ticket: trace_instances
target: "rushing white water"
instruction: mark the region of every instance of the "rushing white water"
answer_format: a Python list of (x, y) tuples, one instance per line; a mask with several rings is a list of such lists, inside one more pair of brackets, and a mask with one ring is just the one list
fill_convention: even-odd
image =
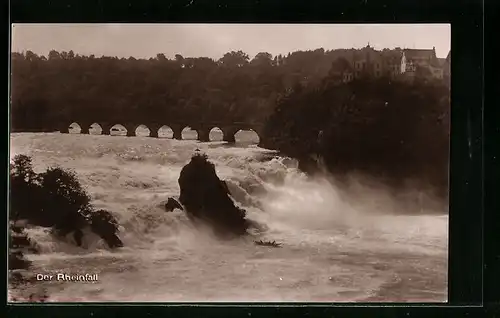
[[(179, 140), (133, 137), (50, 133), (46, 134), (19, 133), (11, 135), (11, 158), (17, 154), (31, 155), (37, 172), (54, 165), (75, 170), (81, 182), (92, 196), (94, 206), (116, 212), (122, 227), (120, 235), (126, 247), (111, 251), (95, 236), (87, 235), (84, 241), (85, 248), (56, 240), (43, 228), (30, 228), (28, 232), (42, 248), (42, 253), (27, 257), (34, 262), (27, 275), (64, 273), (73, 274), (98, 274), (98, 282), (39, 281), (29, 286), (17, 286), (10, 294), (22, 294), (24, 289), (42, 289), (50, 296), (49, 301), (183, 301), (194, 302), (217, 301), (285, 301), (328, 302), (363, 301), (447, 301), (448, 218), (446, 214), (411, 215), (397, 212), (397, 205), (382, 190), (366, 188), (350, 196), (325, 179), (309, 178), (297, 170), (295, 161), (277, 156), (271, 151), (250, 144), (251, 138), (242, 133), (244, 142), (231, 147), (221, 142), (200, 143), (195, 140)], [(270, 229), (262, 235), (231, 241), (218, 241), (202, 230), (193, 228), (182, 212), (166, 213), (159, 204), (170, 196), (179, 196), (178, 181), (180, 171), (197, 148), (206, 153), (215, 166), (220, 178), (227, 180), (234, 200), (248, 211), (248, 217), (265, 225)], [(253, 239), (275, 240), (283, 244), (281, 248), (255, 246)]]

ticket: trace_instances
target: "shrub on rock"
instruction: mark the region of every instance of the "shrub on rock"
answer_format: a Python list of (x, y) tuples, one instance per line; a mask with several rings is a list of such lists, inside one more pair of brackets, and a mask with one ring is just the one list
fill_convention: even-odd
[(93, 231), (104, 239), (111, 248), (124, 246), (117, 235), (118, 226), (116, 220), (109, 212), (102, 210), (95, 211), (90, 202), (91, 198), (80, 183), (75, 173), (58, 167), (50, 168), (43, 172), (38, 174), (33, 171), (31, 158), (24, 155), (17, 155), (11, 164), (10, 179), (11, 184), (10, 191), (11, 198), (10, 215), (11, 220), (25, 219), (31, 224), (46, 227), (52, 227), (54, 233), (60, 236), (64, 236), (72, 232), (77, 245), (81, 247), (83, 235), (82, 229), (89, 225)]
[(17, 155), (10, 165), (10, 200), (9, 219), (12, 220), (31, 218), (35, 217), (41, 211), (39, 202), (41, 187), (39, 183), (39, 176), (33, 170), (31, 157), (24, 155)]
[(42, 201), (44, 209), (43, 213), (44, 217), (52, 223), (55, 230), (61, 235), (65, 235), (71, 232), (79, 230), (87, 225), (87, 217), (91, 214), (90, 197), (83, 188), (79, 182), (74, 172), (62, 170), (64, 169), (57, 167), (55, 168), (50, 168), (46, 171), (40, 174), (40, 180), (43, 191)]

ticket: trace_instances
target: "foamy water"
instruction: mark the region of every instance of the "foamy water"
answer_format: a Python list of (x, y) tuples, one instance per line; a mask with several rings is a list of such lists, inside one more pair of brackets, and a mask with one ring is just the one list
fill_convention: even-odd
[[(41, 228), (29, 228), (29, 232), (42, 248), (42, 254), (27, 256), (34, 264), (27, 275), (58, 273), (98, 274), (98, 282), (39, 282), (34, 285), (17, 287), (11, 294), (22, 294), (24, 289), (41, 289), (48, 293), (50, 301), (189, 301), (293, 301), (334, 302), (359, 301), (447, 301), (448, 215), (405, 215), (388, 206), (386, 197), (382, 204), (372, 201), (347, 199), (330, 181), (308, 178), (298, 170), (293, 160), (278, 157), (271, 151), (249, 144), (255, 140), (243, 133), (243, 142), (230, 147), (222, 142), (199, 143), (195, 140), (179, 140), (133, 137), (49, 133), (45, 134), (20, 133), (11, 135), (11, 158), (17, 154), (32, 155), (36, 172), (55, 165), (74, 170), (93, 198), (94, 206), (115, 212), (122, 227), (121, 237), (125, 245), (122, 249), (110, 250), (94, 235), (86, 235), (83, 249), (68, 242), (57, 241)], [(216, 241), (208, 232), (194, 228), (181, 211), (166, 213), (159, 204), (170, 196), (179, 196), (177, 179), (181, 170), (196, 149), (205, 152), (216, 167), (217, 174), (227, 181), (234, 200), (248, 211), (248, 217), (270, 228), (263, 235), (227, 242)], [(252, 240), (275, 240), (283, 244), (281, 248), (257, 247)]]

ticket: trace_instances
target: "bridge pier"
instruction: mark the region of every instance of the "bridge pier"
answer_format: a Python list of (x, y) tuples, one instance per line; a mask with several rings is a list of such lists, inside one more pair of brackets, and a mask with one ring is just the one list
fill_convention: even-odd
[(196, 129), (198, 136), (198, 140), (202, 142), (208, 142), (210, 141), (209, 136), (209, 132), (211, 131), (207, 128), (198, 128)]
[(259, 141), (258, 146), (264, 148), (266, 144), (264, 135), (263, 128), (261, 127), (259, 128), (253, 128), (252, 131), (253, 129), (259, 138)]
[(98, 123), (101, 128), (101, 134), (104, 135), (110, 135), (110, 131), (112, 126), (110, 124), (106, 123)]
[(178, 125), (172, 124), (168, 126), (172, 129), (173, 133), (173, 139), (180, 140), (182, 140), (182, 130), (184, 129), (185, 125)]
[(158, 130), (154, 130), (150, 129), (150, 137), (154, 138), (158, 138), (159, 137), (158, 134)]
[(235, 143), (235, 134), (231, 134), (226, 136), (224, 136), (223, 141), (230, 143)]
[(230, 143), (235, 143), (235, 135), (239, 128), (229, 127), (224, 127), (226, 128), (222, 128), (223, 134), (223, 141)]
[(138, 126), (134, 124), (129, 124), (125, 125), (122, 125), (125, 127), (126, 131), (126, 136), (129, 137), (135, 137), (136, 135), (136, 133), (135, 133)]
[(92, 124), (80, 124), (80, 129), (81, 127), (80, 134), (89, 134), (90, 125)]
[(161, 126), (156, 124), (149, 124), (147, 126), (150, 131), (150, 137), (156, 138), (160, 137), (158, 135), (159, 130)]
[(67, 134), (69, 133), (69, 125), (61, 125), (59, 128), (60, 133)]

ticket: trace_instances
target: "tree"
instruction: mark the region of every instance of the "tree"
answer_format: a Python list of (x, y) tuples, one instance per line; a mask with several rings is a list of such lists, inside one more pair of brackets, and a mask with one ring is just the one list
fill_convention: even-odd
[[(10, 214), (9, 218), (14, 221), (22, 218), (26, 216), (27, 211), (34, 212), (38, 212), (37, 200), (38, 196), (39, 184), (40, 179), (33, 169), (31, 157), (24, 155), (17, 155), (13, 160), (10, 166), (10, 205), (9, 210)], [(25, 200), (28, 196), (31, 200)]]
[(11, 55), (11, 59), (13, 63), (18, 63), (22, 60), (24, 60), (24, 55), (21, 53), (16, 52), (12, 52)]
[(271, 66), (273, 63), (273, 58), (271, 54), (266, 52), (261, 52), (257, 54), (251, 62), (251, 64), (255, 65), (256, 66)]
[(284, 63), (284, 58), (280, 53), (277, 57), (277, 63), (278, 67), (279, 65), (283, 65)]
[(27, 51), (26, 51), (25, 55), (25, 59), (30, 62), (39, 60), (39, 59), (38, 55), (29, 50)]
[(183, 63), (184, 59), (184, 58), (183, 56), (179, 54), (175, 54), (175, 60), (179, 63)]
[(197, 58), (187, 58), (183, 60), (185, 67), (190, 68), (194, 68), (199, 71), (207, 72), (207, 73), (211, 71), (217, 67), (217, 63), (212, 59), (205, 57), (201, 57)]
[(159, 61), (166, 61), (167, 59), (163, 53), (159, 53), (156, 55), (156, 59)]
[(221, 65), (229, 67), (241, 67), (248, 64), (249, 60), (249, 58), (248, 54), (244, 53), (244, 52), (240, 50), (238, 51), (232, 51), (225, 54), (224, 55), (219, 61)]
[(29, 51), (24, 54), (12, 52), (11, 104), (12, 128), (16, 131), (42, 131), (52, 129), (61, 123), (81, 120), (98, 121), (124, 121), (133, 118), (144, 122), (172, 116), (178, 119), (197, 118), (202, 115), (213, 118), (232, 117), (264, 118), (276, 108), (277, 99), (287, 95), (297, 83), (296, 90), (321, 87), (323, 78), (327, 77), (332, 62), (340, 57), (352, 55), (353, 50), (337, 50), (325, 52), (321, 49), (310, 51), (298, 51), (289, 53), (286, 57), (280, 54), (274, 57), (266, 52), (260, 52), (250, 62), (247, 54), (241, 51), (228, 52), (217, 61), (207, 57), (195, 57), (185, 58), (177, 53), (174, 60), (170, 60), (160, 53), (149, 59), (121, 59), (107, 56), (77, 55), (73, 52), (50, 51), (46, 60)]

